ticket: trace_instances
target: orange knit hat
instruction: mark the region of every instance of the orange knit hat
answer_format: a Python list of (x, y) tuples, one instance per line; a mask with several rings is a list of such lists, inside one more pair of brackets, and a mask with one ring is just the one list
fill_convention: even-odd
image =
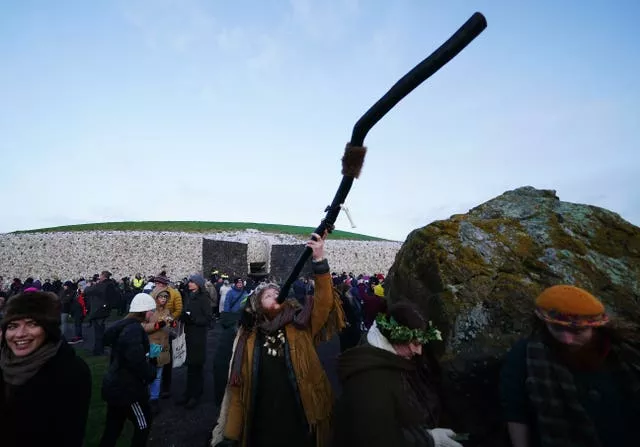
[(608, 316), (606, 315), (604, 306), (601, 301), (588, 292), (580, 288), (569, 285), (557, 285), (545, 289), (536, 299), (536, 315), (544, 321), (565, 326), (578, 327), (595, 327), (605, 325), (608, 321)]

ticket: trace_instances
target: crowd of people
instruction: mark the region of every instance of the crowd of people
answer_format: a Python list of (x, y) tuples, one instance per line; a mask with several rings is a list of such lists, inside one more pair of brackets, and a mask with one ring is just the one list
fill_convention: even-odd
[[(0, 291), (0, 432), (3, 446), (60, 445), (78, 447), (83, 445), (93, 381), (102, 380), (101, 396), (108, 406), (100, 447), (115, 446), (127, 419), (134, 428), (131, 446), (145, 446), (154, 417), (162, 410), (161, 400), (172, 396), (172, 369), (179, 338), (185, 334), (187, 380), (175, 403), (188, 410), (198, 406), (203, 394), (208, 331), (216, 324), (220, 325), (212, 381), (218, 413), (209, 444), (215, 447), (326, 447), (394, 446), (461, 447), (469, 437), (452, 430), (445, 409), (439, 366), (433, 345), (442, 341), (441, 335), (418, 306), (408, 301), (386, 303), (383, 275), (332, 274), (324, 252), (324, 238), (314, 234), (307, 244), (312, 254), (312, 275), (298, 278), (287, 297), (280, 297), (280, 285), (268, 279), (230, 278), (214, 270), (207, 279), (198, 273), (173, 283), (165, 270), (149, 279), (140, 274), (116, 282), (109, 272), (64, 282), (15, 279)], [(624, 446), (637, 444), (635, 428), (640, 419), (640, 361), (636, 325), (609, 316), (600, 300), (586, 290), (570, 285), (556, 285), (544, 290), (535, 300), (533, 332), (511, 348), (502, 368), (500, 389), (506, 432), (514, 447), (555, 446)], [(341, 352), (336, 363), (342, 391), (336, 396), (318, 354), (317, 345), (339, 335)], [(109, 354), (109, 365), (104, 377), (94, 377), (77, 350), (85, 330), (93, 330), (92, 355)], [(110, 323), (114, 308), (121, 318)]]

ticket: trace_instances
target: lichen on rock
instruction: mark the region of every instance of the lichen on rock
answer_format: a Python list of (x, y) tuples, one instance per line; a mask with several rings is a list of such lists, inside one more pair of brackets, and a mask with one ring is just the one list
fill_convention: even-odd
[[(450, 404), (463, 429), (481, 437), (501, 426), (497, 406), (497, 368), (501, 358), (513, 343), (530, 333), (534, 298), (546, 287), (562, 283), (577, 285), (590, 291), (601, 299), (611, 314), (640, 322), (640, 229), (610, 211), (593, 206), (561, 202), (554, 191), (523, 187), (505, 193), (462, 214), (414, 230), (402, 246), (388, 275), (387, 294), (391, 301), (407, 299), (417, 302), (442, 331), (445, 343), (439, 348), (444, 370), (449, 380)], [(475, 415), (467, 411), (476, 396), (486, 408), (488, 398), (494, 403), (487, 411)], [(476, 380), (482, 376), (481, 386)]]

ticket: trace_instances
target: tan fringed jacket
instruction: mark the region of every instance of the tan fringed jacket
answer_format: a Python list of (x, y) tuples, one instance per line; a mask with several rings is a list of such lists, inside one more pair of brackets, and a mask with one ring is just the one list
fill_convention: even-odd
[[(306, 418), (309, 425), (316, 433), (316, 447), (325, 447), (330, 443), (330, 422), (333, 403), (332, 389), (316, 351), (317, 342), (330, 338), (338, 330), (344, 328), (344, 318), (338, 294), (334, 291), (330, 273), (316, 274), (314, 302), (309, 328), (301, 331), (289, 323), (285, 328), (293, 368)], [(228, 412), (223, 437), (240, 441), (240, 446), (246, 446), (249, 433), (247, 433), (248, 418), (252, 417), (251, 398), (253, 356), (256, 339), (255, 331), (248, 337), (242, 365), (242, 384), (238, 386), (228, 386), (225, 402), (228, 398)]]

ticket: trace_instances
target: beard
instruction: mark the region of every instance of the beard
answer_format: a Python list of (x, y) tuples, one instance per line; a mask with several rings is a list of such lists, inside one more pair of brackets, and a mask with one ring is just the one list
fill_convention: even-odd
[(267, 319), (271, 320), (277, 316), (281, 311), (282, 309), (281, 305), (277, 304), (276, 305), (268, 308), (262, 308), (262, 311), (264, 315), (265, 315)]

